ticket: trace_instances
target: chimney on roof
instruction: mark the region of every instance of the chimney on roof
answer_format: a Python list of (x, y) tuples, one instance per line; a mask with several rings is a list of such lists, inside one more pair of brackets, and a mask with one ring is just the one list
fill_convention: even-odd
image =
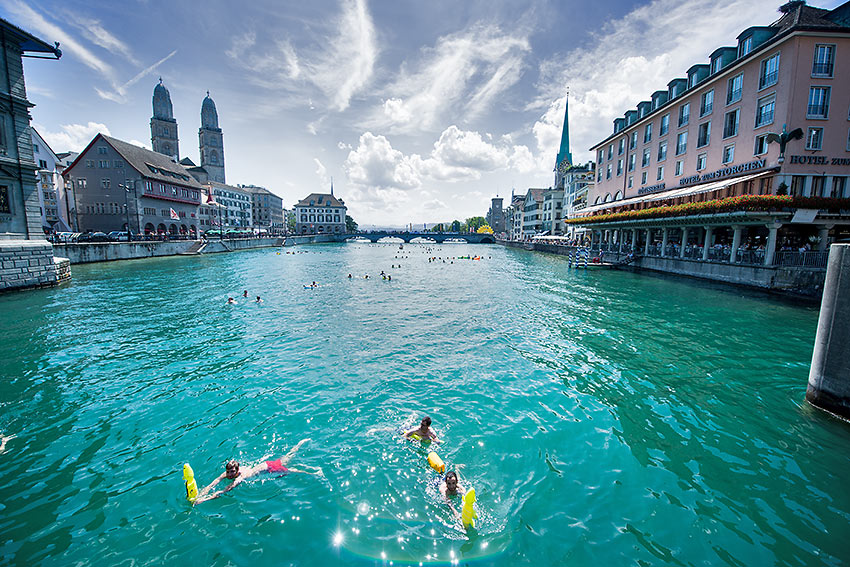
[(779, 7), (779, 12), (786, 14), (796, 11), (799, 7), (806, 4), (806, 0), (792, 0)]

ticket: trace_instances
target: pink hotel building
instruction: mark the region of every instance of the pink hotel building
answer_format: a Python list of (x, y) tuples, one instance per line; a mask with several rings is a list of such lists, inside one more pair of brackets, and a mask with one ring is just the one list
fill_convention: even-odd
[[(825, 249), (829, 241), (850, 236), (850, 202), (832, 201), (829, 208), (799, 213), (792, 207), (739, 210), (674, 216), (650, 213), (616, 215), (625, 212), (709, 201), (744, 195), (787, 195), (799, 197), (849, 198), (850, 190), (850, 1), (831, 11), (808, 6), (793, 0), (780, 8), (781, 17), (769, 26), (748, 28), (739, 35), (737, 46), (717, 48), (706, 63), (691, 66), (685, 78), (677, 78), (614, 122), (614, 133), (592, 147), (597, 165), (596, 182), (588, 196), (588, 205), (571, 221), (592, 231), (595, 239), (651, 255), (774, 265), (777, 247)], [(781, 150), (778, 140), (771, 141), (769, 135), (800, 130)], [(757, 255), (740, 253), (743, 248), (762, 251)], [(807, 201), (798, 198), (795, 203), (800, 210)]]

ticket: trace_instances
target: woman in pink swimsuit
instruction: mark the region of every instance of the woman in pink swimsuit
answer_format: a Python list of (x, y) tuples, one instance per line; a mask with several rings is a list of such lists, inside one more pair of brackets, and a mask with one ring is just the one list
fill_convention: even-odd
[[(321, 474), (321, 469), (317, 467), (317, 471), (311, 471), (288, 468), (288, 464), (302, 445), (310, 440), (304, 438), (290, 450), (285, 456), (278, 459), (264, 462), (252, 467), (241, 469), (238, 462), (234, 460), (228, 461), (225, 467), (225, 471), (210, 484), (201, 491), (194, 503), (195, 504), (216, 498), (231, 490), (244, 480), (264, 472), (285, 474), (290, 472), (312, 474)], [(228, 487), (210, 494), (214, 487), (225, 478), (233, 481)]]

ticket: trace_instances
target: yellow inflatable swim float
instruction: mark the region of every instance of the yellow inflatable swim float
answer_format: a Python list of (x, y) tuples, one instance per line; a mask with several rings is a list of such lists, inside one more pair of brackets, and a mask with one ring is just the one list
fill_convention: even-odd
[(186, 497), (189, 502), (194, 502), (198, 495), (198, 488), (194, 476), (194, 472), (190, 465), (187, 462), (183, 467), (183, 478), (185, 483), (186, 493)]
[(476, 500), (476, 494), (474, 488), (470, 488), (464, 495), (462, 500), (463, 502), (461, 514), (461, 518), (464, 528), (475, 527), (475, 519), (477, 518), (477, 514), (474, 509), (473, 506)]
[(435, 451), (431, 451), (428, 455), (427, 459), (430, 466), (437, 472), (441, 474), (445, 473), (445, 464)]

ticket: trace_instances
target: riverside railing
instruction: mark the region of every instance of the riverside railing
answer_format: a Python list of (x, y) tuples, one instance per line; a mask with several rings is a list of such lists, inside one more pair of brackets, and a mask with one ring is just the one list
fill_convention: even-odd
[(777, 265), (785, 267), (826, 268), (828, 259), (828, 251), (781, 251), (777, 253)]

